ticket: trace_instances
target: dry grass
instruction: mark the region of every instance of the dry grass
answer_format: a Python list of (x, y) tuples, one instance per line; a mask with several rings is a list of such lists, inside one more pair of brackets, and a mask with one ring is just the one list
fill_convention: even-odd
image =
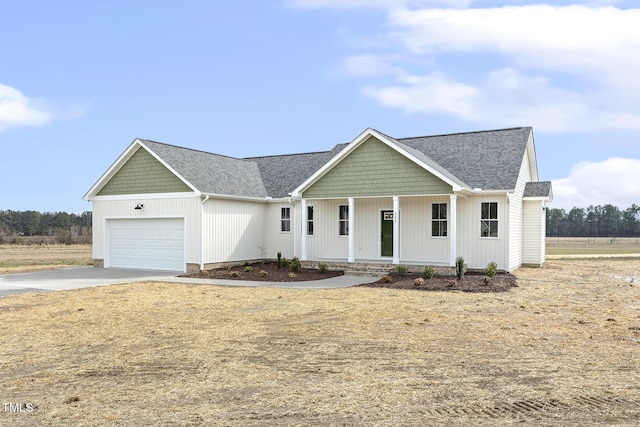
[(611, 255), (640, 254), (640, 238), (594, 238), (562, 237), (558, 238), (549, 236), (546, 240), (546, 254), (551, 256), (564, 255)]
[[(519, 287), (502, 294), (443, 293), (363, 288), (335, 290), (296, 290), (139, 283), (63, 292), (17, 295), (0, 298), (0, 401), (37, 404), (37, 410), (26, 413), (0, 413), (1, 425), (382, 425), (510, 425), (516, 422), (549, 425), (636, 425), (640, 412), (640, 315), (639, 260), (550, 261), (545, 269), (518, 269)], [(623, 279), (637, 275), (633, 284)]]
[(64, 267), (88, 265), (92, 263), (92, 249), (91, 245), (31, 245), (27, 246), (19, 245), (0, 245), (0, 274), (15, 273), (42, 270)]

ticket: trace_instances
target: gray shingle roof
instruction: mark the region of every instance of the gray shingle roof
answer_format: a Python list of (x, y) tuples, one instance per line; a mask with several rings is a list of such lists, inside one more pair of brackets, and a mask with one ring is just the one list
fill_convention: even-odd
[[(296, 188), (344, 149), (349, 144), (338, 144), (331, 151), (257, 157), (241, 159), (141, 139), (142, 143), (155, 153), (200, 191), (204, 193), (244, 197), (279, 198), (286, 197)], [(528, 127), (397, 139), (385, 135), (389, 141), (462, 187), (489, 190), (514, 190), (532, 128)], [(550, 191), (550, 182), (547, 187), (530, 182), (527, 186), (529, 193), (538, 194)]]
[(268, 194), (262, 179), (258, 166), (255, 162), (175, 146), (148, 140), (139, 140), (162, 159), (190, 183), (203, 193), (245, 197), (266, 198)]
[(398, 138), (397, 140), (423, 153), (444, 169), (471, 188), (481, 188), (485, 190), (507, 190), (514, 189), (523, 159), (529, 136), (532, 130), (530, 126), (517, 128), (464, 133), (408, 138)]
[(285, 155), (248, 158), (246, 160), (255, 162), (258, 166), (265, 186), (269, 195), (274, 198), (286, 197), (296, 188), (317, 171), (325, 164), (341, 151), (348, 144), (338, 144), (331, 151)]
[(551, 189), (552, 185), (551, 181), (543, 181), (539, 182), (526, 182), (523, 197), (551, 197)]

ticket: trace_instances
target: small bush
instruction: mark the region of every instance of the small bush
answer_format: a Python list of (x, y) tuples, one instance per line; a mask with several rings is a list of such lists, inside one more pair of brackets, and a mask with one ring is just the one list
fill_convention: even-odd
[(239, 272), (235, 271), (231, 271), (229, 274), (230, 277), (239, 277)]
[(291, 272), (297, 272), (301, 269), (301, 265), (300, 260), (296, 257), (294, 257), (291, 261), (289, 265), (289, 268)]
[(250, 266), (250, 262), (248, 260), (244, 262), (243, 265), (244, 266), (246, 266), (244, 267)]
[(434, 273), (433, 267), (429, 266), (426, 266), (423, 271), (423, 275), (426, 279), (430, 279), (433, 277)]
[(209, 271), (207, 270), (201, 270), (201, 274), (204, 275), (209, 275)]
[(327, 272), (328, 270), (328, 265), (325, 263), (319, 263), (318, 268), (320, 273), (323, 274)]
[(396, 271), (398, 275), (402, 277), (406, 276), (407, 271), (407, 267), (402, 265), (399, 265), (396, 267)]
[(414, 281), (414, 287), (417, 287), (424, 286), (426, 282), (425, 281), (424, 279), (420, 277), (421, 278), (416, 278)]
[(253, 269), (253, 267), (249, 265), (247, 265), (246, 267), (245, 265), (244, 271), (247, 272), (251, 272)]
[(456, 262), (456, 276), (458, 280), (462, 280), (464, 276), (464, 268), (465, 261), (464, 263), (464, 258), (460, 256), (461, 257), (457, 257)]
[(490, 262), (484, 270), (484, 273), (489, 277), (493, 277), (496, 275), (497, 271), (497, 264), (493, 261), (491, 262)]
[(392, 278), (388, 275), (386, 275), (382, 277), (383, 282), (386, 283), (390, 283), (392, 280)]
[(289, 278), (296, 278), (297, 276), (294, 272), (290, 272), (288, 275)]
[(278, 252), (277, 255), (277, 269), (279, 270), (283, 268), (282, 260), (282, 256), (281, 252)]
[(259, 274), (260, 274), (261, 277), (264, 277), (268, 276), (268, 272), (264, 270), (261, 270)]

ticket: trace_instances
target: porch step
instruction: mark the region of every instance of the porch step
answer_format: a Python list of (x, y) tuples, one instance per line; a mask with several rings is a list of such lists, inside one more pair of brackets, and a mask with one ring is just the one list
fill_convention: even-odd
[(349, 276), (372, 277), (382, 277), (386, 275), (390, 274), (389, 271), (383, 270), (345, 270), (343, 274)]

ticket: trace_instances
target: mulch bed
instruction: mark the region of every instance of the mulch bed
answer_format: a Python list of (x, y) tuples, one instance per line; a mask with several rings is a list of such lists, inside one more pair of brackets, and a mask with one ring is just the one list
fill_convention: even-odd
[[(424, 280), (424, 285), (415, 286), (414, 280), (423, 276), (416, 274), (408, 274), (403, 277), (393, 274), (387, 276), (391, 281), (383, 279), (369, 284), (359, 285), (365, 287), (433, 291), (456, 291), (481, 293), (500, 292), (505, 292), (512, 288), (517, 287), (516, 278), (510, 274), (499, 274), (492, 278), (487, 277), (481, 274), (467, 273), (460, 282), (454, 276), (438, 276)], [(197, 273), (180, 276), (182, 277), (220, 279), (252, 281), (287, 282), (293, 282), (317, 280), (325, 279), (343, 275), (344, 271), (329, 271), (322, 273), (317, 269), (301, 269), (295, 273), (295, 277), (289, 277), (290, 269), (277, 269), (277, 263), (269, 261), (264, 263), (259, 262), (250, 264), (209, 270), (204, 273)]]
[(514, 275), (508, 274), (498, 274), (492, 278), (482, 274), (468, 273), (459, 281), (453, 276), (435, 276), (429, 279), (424, 279), (424, 283), (416, 287), (415, 280), (423, 276), (416, 274), (408, 274), (403, 277), (394, 274), (373, 283), (361, 285), (362, 287), (366, 287), (430, 291), (456, 291), (476, 293), (507, 292), (512, 288), (518, 286)]
[(344, 275), (343, 271), (328, 271), (322, 273), (317, 269), (308, 269), (302, 268), (298, 271), (294, 273), (295, 277), (288, 276), (291, 272), (288, 268), (278, 269), (276, 262), (269, 261), (264, 263), (258, 262), (247, 265), (242, 265), (225, 268), (213, 269), (206, 271), (206, 274), (202, 273), (187, 274), (179, 277), (220, 279), (252, 281), (283, 282), (293, 282), (319, 280)]

